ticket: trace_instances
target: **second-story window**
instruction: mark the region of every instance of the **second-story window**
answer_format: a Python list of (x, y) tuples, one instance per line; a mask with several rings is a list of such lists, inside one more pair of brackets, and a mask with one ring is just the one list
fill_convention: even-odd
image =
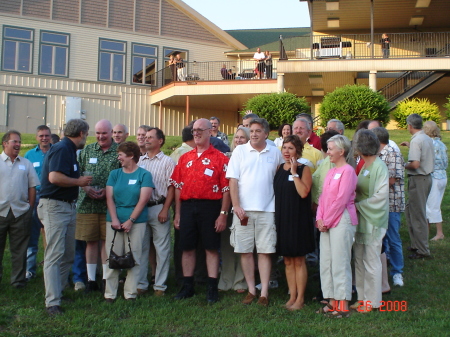
[(126, 47), (126, 42), (120, 41), (100, 39), (99, 52), (99, 80), (104, 81), (120, 82), (123, 83), (125, 82)]
[(32, 65), (34, 30), (16, 27), (4, 26), (3, 30), (2, 57), (2, 70), (32, 73)]
[(39, 74), (61, 76), (68, 76), (69, 39), (69, 34), (58, 33), (43, 31), (41, 31), (40, 61)]
[(133, 43), (132, 46), (132, 83), (135, 84), (151, 85), (154, 84), (157, 61), (157, 48), (153, 46)]

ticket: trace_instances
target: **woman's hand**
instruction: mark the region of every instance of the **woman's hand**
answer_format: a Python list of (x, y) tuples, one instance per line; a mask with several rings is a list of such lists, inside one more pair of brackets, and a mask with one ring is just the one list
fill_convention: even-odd
[(320, 232), (327, 232), (328, 230), (328, 228), (324, 226), (323, 221), (324, 220), (319, 219), (321, 220), (317, 220), (317, 226)]
[(119, 220), (117, 219), (113, 220), (112, 219), (111, 225), (114, 229), (119, 230), (122, 228)]
[(121, 228), (127, 233), (129, 233), (133, 224), (130, 220), (129, 220), (125, 221), (125, 222), (121, 224)]
[(297, 174), (298, 163), (297, 158), (293, 157), (290, 158), (291, 170), (291, 174), (293, 175)]

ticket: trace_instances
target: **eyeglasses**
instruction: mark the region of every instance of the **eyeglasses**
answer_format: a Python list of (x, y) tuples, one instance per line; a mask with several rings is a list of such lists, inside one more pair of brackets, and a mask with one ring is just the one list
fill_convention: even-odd
[(210, 130), (210, 128), (204, 129), (197, 128), (199, 129), (192, 129), (191, 132), (193, 134), (197, 133), (201, 133), (207, 130)]

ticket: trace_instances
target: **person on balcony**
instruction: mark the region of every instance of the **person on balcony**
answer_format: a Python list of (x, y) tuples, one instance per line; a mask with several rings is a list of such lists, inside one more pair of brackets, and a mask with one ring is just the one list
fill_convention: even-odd
[(177, 71), (177, 75), (178, 81), (185, 81), (186, 79), (186, 66), (183, 59), (182, 60), (181, 55), (182, 54), (178, 53), (175, 58), (176, 65)]
[(273, 68), (272, 55), (270, 52), (271, 51), (266, 50), (265, 53), (265, 67), (266, 79), (272, 79), (272, 72)]
[(253, 57), (256, 62), (255, 72), (256, 72), (258, 78), (261, 79), (262, 79), (265, 69), (265, 62), (264, 62), (266, 58), (265, 54), (262, 52), (261, 52), (260, 48), (257, 48), (257, 52), (253, 55), (255, 56)]
[(221, 73), (221, 75), (223, 79), (228, 79), (228, 69), (226, 68), (226, 64), (223, 64), (223, 65), (220, 71)]
[(383, 58), (389, 58), (390, 54), (390, 44), (391, 40), (390, 39), (386, 33), (383, 33), (382, 35), (381, 42), (381, 46), (382, 50)]

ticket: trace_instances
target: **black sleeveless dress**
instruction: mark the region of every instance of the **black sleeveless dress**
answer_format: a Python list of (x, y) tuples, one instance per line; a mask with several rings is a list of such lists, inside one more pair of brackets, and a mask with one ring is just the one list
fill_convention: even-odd
[[(314, 232), (314, 226), (311, 207), (311, 193), (305, 198), (301, 198), (297, 191), (293, 180), (289, 180), (290, 170), (286, 171), (281, 164), (274, 178), (275, 210), (275, 219), (277, 235), (277, 254), (282, 256), (293, 257), (303, 256), (314, 251), (315, 247)], [(301, 177), (305, 166), (304, 165), (297, 167), (297, 174)]]

